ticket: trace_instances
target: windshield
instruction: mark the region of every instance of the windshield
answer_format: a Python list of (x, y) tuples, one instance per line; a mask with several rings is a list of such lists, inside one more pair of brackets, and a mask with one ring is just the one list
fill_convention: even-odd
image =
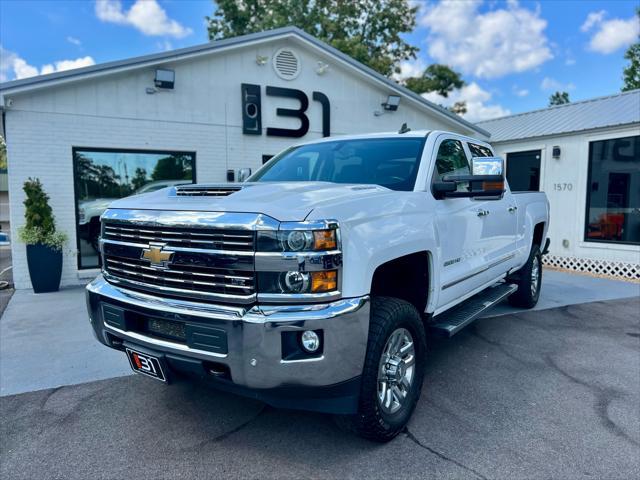
[(299, 182), (316, 181), (356, 184), (377, 184), (393, 190), (409, 191), (413, 190), (425, 138), (420, 137), (407, 138), (380, 138), (349, 140), (341, 140), (305, 145), (292, 148), (273, 158), (267, 164), (247, 180), (250, 182)]

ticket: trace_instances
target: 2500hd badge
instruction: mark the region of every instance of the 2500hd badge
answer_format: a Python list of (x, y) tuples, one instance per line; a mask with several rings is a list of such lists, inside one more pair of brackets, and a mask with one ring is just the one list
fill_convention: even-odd
[(493, 156), (491, 146), (482, 141), (443, 131), (403, 131), (399, 133), (330, 138), (294, 146), (274, 157), (244, 183), (179, 185), (113, 202), (102, 215), (100, 245), (102, 272), (86, 289), (92, 328), (101, 344), (126, 352), (133, 370), (168, 383), (177, 378), (207, 379), (219, 388), (260, 399), (275, 406), (327, 412), (338, 415), (342, 423), (366, 438), (388, 442), (405, 427), (420, 397), (430, 335), (452, 336), (502, 299), (525, 309), (537, 303), (542, 279), (542, 257), (548, 246), (549, 205), (545, 193), (512, 193), (505, 178), (503, 160)]

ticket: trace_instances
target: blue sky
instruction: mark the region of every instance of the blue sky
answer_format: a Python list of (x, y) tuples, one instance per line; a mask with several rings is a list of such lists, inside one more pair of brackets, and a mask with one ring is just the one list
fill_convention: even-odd
[[(432, 93), (426, 97), (444, 105), (464, 99), (469, 107), (468, 119), (473, 121), (546, 107), (549, 95), (556, 90), (568, 90), (572, 101), (620, 92), (625, 49), (637, 37), (640, 27), (633, 11), (640, 2), (626, 0), (576, 1), (445, 1), (419, 2), (418, 27), (405, 38), (420, 48), (419, 59), (402, 64), (403, 75), (416, 74), (431, 62), (446, 63), (462, 73), (468, 85), (445, 100)], [(6, 80), (140, 55), (207, 42), (204, 17), (215, 10), (210, 0), (37, 0), (0, 0), (0, 80)]]

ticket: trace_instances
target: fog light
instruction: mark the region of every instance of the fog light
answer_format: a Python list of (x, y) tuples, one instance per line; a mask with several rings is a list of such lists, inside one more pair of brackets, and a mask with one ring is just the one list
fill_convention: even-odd
[(281, 288), (284, 293), (299, 293), (308, 291), (309, 281), (309, 275), (310, 274), (296, 271), (291, 271), (285, 273), (281, 282)]
[(313, 331), (308, 330), (303, 332), (301, 336), (301, 342), (304, 350), (310, 353), (316, 352), (320, 346), (320, 339), (318, 335)]

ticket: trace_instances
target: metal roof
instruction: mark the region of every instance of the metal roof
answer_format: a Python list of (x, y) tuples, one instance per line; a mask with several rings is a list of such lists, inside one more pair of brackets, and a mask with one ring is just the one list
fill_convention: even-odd
[(613, 95), (565, 104), (534, 111), (478, 122), (477, 125), (491, 132), (491, 143), (508, 141), (545, 136), (556, 135), (623, 125), (640, 124), (640, 89)]
[(9, 93), (45, 87), (63, 80), (81, 79), (137, 67), (147, 67), (151, 65), (173, 61), (216, 51), (277, 38), (295, 36), (336, 57), (363, 73), (401, 94), (412, 99), (433, 112), (480, 134), (489, 137), (489, 133), (481, 127), (466, 120), (444, 108), (429, 101), (376, 71), (298, 28), (293, 26), (289, 26), (272, 30), (209, 42), (208, 43), (180, 49), (100, 64), (82, 68), (0, 83), (0, 99)]

